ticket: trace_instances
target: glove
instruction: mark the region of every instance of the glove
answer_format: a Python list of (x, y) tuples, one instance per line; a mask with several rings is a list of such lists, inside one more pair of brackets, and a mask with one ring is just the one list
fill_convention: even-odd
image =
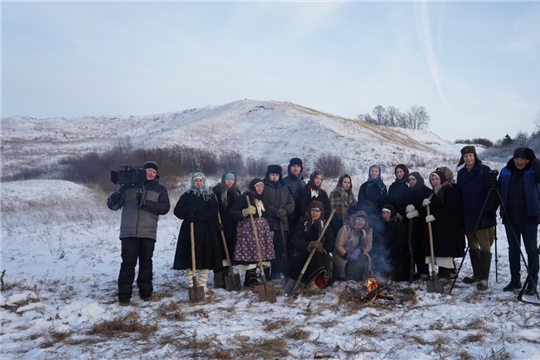
[(242, 214), (245, 218), (246, 217), (250, 215), (254, 215), (256, 212), (256, 208), (254, 206), (250, 205), (242, 210)]
[(397, 213), (396, 216), (397, 217), (399, 221), (403, 221), (403, 216), (401, 214)]
[(535, 159), (536, 159), (536, 158), (535, 154), (533, 150), (529, 148), (526, 148), (524, 151), (525, 154), (530, 160), (531, 161)]
[(185, 219), (189, 222), (198, 222), (199, 219), (197, 215), (195, 214), (191, 214), (193, 215), (190, 215)]
[(310, 252), (314, 249), (321, 249), (323, 248), (322, 243), (321, 243), (317, 241), (310, 241), (308, 244), (307, 248), (308, 252)]
[(217, 221), (214, 222), (214, 223), (216, 231), (219, 233), (221, 233), (223, 231), (223, 227), (222, 224), (221, 224)]
[(353, 251), (352, 251), (348, 257), (348, 261), (354, 261), (358, 258), (362, 251), (360, 248), (357, 248)]
[(410, 204), (409, 206), (408, 204), (405, 210), (406, 214), (407, 214), (416, 210), (414, 205)]
[(412, 211), (406, 214), (406, 216), (408, 219), (412, 219), (417, 217), (419, 216), (419, 212), (417, 210), (413, 210), (415, 211)]
[(427, 198), (423, 200), (422, 205), (424, 207), (425, 207), (431, 204), (430, 198)]
[(345, 252), (342, 257), (343, 257), (343, 259), (347, 260), (350, 255), (350, 253), (349, 252)]
[(279, 219), (283, 220), (285, 219), (287, 215), (287, 211), (284, 209), (278, 209), (276, 213), (276, 215)]
[(121, 201), (122, 195), (117, 192), (115, 192), (110, 196), (110, 200), (113, 204), (117, 204)]
[(434, 216), (432, 215), (427, 215), (425, 219), (426, 223), (428, 223), (436, 220)]

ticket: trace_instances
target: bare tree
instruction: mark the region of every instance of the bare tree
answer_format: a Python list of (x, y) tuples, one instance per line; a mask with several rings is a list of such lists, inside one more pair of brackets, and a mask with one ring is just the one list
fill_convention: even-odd
[(399, 108), (393, 106), (389, 106), (387, 109), (388, 126), (395, 127), (399, 126), (399, 118), (401, 114), (400, 113)]
[(378, 125), (387, 125), (386, 122), (386, 111), (384, 107), (380, 105), (377, 105), (373, 110), (372, 112), (376, 120)]
[(540, 131), (540, 110), (537, 111), (539, 112), (537, 112), (534, 120), (533, 123), (534, 124), (536, 129), (539, 131)]
[(407, 114), (409, 123), (409, 127), (413, 129), (425, 129), (429, 128), (430, 117), (429, 116), (426, 109), (422, 106), (413, 105), (410, 110)]
[(514, 139), (514, 143), (519, 146), (526, 146), (529, 140), (529, 137), (527, 133), (519, 130)]

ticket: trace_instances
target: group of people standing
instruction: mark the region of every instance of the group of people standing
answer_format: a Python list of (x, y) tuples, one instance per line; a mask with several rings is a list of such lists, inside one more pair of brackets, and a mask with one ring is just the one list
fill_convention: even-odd
[[(234, 265), (244, 277), (244, 286), (256, 291), (259, 284), (257, 238), (266, 279), (288, 278), (296, 280), (303, 274), (301, 280), (310, 291), (318, 292), (335, 281), (346, 280), (360, 281), (372, 275), (397, 280), (429, 279), (430, 239), (440, 280), (455, 277), (455, 259), (465, 256), (465, 236), (468, 241), (473, 274), (462, 279), (466, 283), (475, 284), (479, 290), (487, 290), (491, 259), (491, 248), (494, 239), (499, 189), (502, 198), (501, 215), (507, 232), (512, 281), (503, 290), (508, 291), (520, 288), (520, 235), (524, 241), (528, 257), (527, 294), (535, 293), (538, 280), (537, 230), (540, 219), (540, 162), (530, 148), (518, 148), (497, 181), (490, 168), (483, 164), (472, 145), (461, 150), (456, 183), (449, 167), (439, 167), (428, 175), (429, 188), (419, 172), (412, 172), (402, 163), (394, 168), (395, 180), (388, 189), (381, 178), (381, 168), (377, 165), (370, 166), (367, 179), (354, 196), (351, 176), (343, 174), (329, 195), (322, 187), (324, 173), (314, 170), (306, 183), (303, 177), (303, 164), (300, 158), (291, 158), (284, 179), (280, 165), (269, 165), (264, 178), (253, 178), (244, 194), (237, 187), (237, 174), (231, 171), (223, 174), (220, 183), (210, 188), (203, 173), (195, 171), (191, 177), (191, 187), (179, 198), (173, 213), (182, 221), (173, 267), (177, 270), (186, 270), (188, 286), (193, 286), (191, 236), (195, 238), (194, 251), (199, 278), (196, 285), (206, 290), (209, 273), (214, 272), (214, 287), (225, 287), (224, 277), (229, 275), (229, 265)], [(122, 242), (122, 262), (118, 283), (120, 304), (130, 303), (136, 263), (139, 258), (139, 275), (137, 281), (141, 298), (148, 301), (152, 293), (152, 255), (155, 242), (158, 216), (167, 213), (170, 207), (167, 191), (158, 181), (156, 162), (146, 162), (147, 180), (141, 188), (124, 186), (108, 198), (108, 207), (113, 210), (123, 208), (120, 238)], [(313, 256), (306, 271), (301, 273), (311, 251)], [(230, 256), (232, 264), (227, 263), (226, 251)], [(220, 239), (221, 233), (226, 240), (226, 247)]]

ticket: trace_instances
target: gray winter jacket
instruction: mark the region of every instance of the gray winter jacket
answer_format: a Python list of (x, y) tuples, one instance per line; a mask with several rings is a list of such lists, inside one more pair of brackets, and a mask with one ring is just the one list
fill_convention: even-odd
[[(268, 223), (271, 231), (280, 231), (280, 220), (276, 217), (277, 210), (282, 209), (286, 210), (288, 216), (294, 212), (295, 204), (292, 196), (286, 186), (281, 183), (281, 181), (274, 183), (264, 178), (264, 198), (268, 207), (265, 212)], [(288, 219), (286, 216), (283, 220), (284, 231), (288, 231), (289, 229)]]
[(158, 183), (158, 176), (142, 188), (122, 186), (119, 191), (111, 195), (106, 202), (109, 209), (116, 211), (123, 207), (120, 234), (119, 239), (130, 237), (157, 239), (157, 228), (159, 215), (164, 215), (170, 210), (170, 203), (167, 190), (163, 186)]

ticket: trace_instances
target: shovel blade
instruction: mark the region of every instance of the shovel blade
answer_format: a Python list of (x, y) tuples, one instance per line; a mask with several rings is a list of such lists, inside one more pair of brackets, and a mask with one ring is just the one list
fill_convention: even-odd
[(436, 280), (436, 278), (431, 278), (433, 279), (428, 280), (426, 284), (427, 286), (427, 292), (429, 293), (434, 293), (432, 292), (444, 294), (444, 285), (443, 283)]
[(198, 287), (194, 286), (189, 288), (188, 287), (189, 300), (192, 301), (198, 302), (199, 301), (204, 301), (205, 299), (204, 287)]
[(289, 280), (285, 286), (283, 292), (283, 296), (287, 297), (292, 295), (299, 294), (303, 289), (305, 285), (300, 282), (299, 281), (298, 285), (296, 280), (289, 279)]
[(235, 274), (231, 277), (232, 276), (225, 276), (224, 278), (226, 289), (226, 290), (231, 291), (238, 291), (241, 289), (241, 285), (240, 278), (239, 274)]
[(276, 293), (273, 285), (266, 283), (267, 284), (262, 284), (258, 286), (258, 290), (259, 298), (260, 301), (264, 301), (272, 303), (274, 303), (277, 301), (276, 297)]

